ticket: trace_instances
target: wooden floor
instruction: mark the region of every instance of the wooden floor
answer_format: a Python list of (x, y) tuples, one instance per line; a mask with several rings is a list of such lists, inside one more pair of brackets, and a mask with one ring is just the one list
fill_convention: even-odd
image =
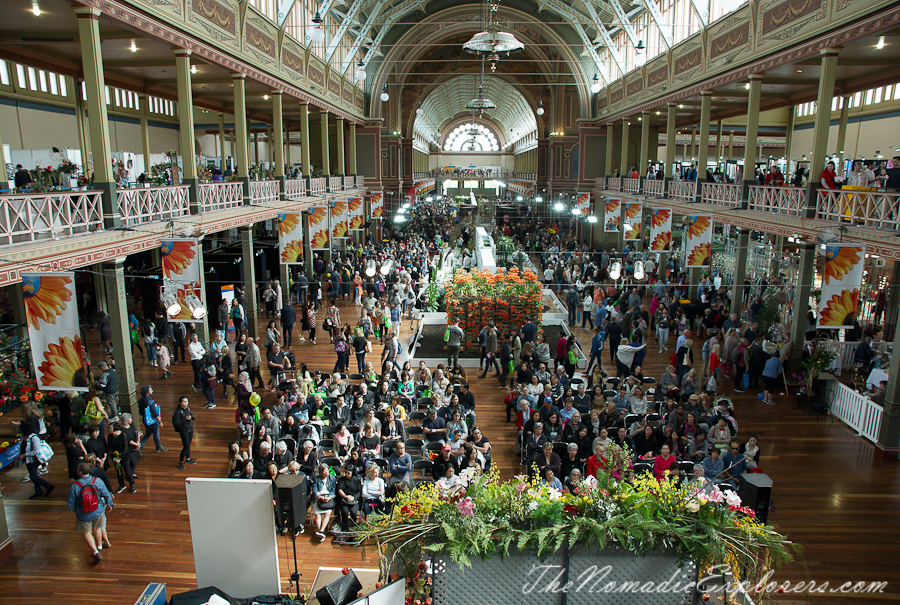
[[(109, 534), (113, 545), (102, 564), (94, 566), (64, 501), (68, 485), (60, 444), (47, 479), (59, 487), (49, 499), (26, 500), (32, 492), (31, 484), (19, 482), (26, 469), (10, 468), (0, 472), (7, 517), (16, 554), (0, 567), (0, 605), (44, 602), (122, 605), (134, 602), (148, 582), (165, 582), (171, 595), (195, 587), (191, 540), (183, 481), (186, 476), (222, 477), (226, 470), (226, 443), (233, 438), (234, 398), (219, 399), (215, 411), (202, 408), (202, 397), (190, 391), (191, 370), (188, 364), (174, 365), (175, 377), (159, 381), (157, 372), (138, 357), (135, 372), (140, 384), (152, 384), (165, 419), (170, 417), (178, 396), (188, 393), (198, 416), (193, 454), (200, 462), (187, 472), (176, 470), (179, 442), (168, 425), (161, 432), (167, 453), (154, 453), (151, 446), (138, 467), (138, 493), (118, 495), (114, 512), (109, 515)], [(900, 551), (900, 466), (873, 459), (873, 446), (839, 422), (807, 416), (789, 397), (781, 397), (777, 406), (764, 406), (751, 392), (734, 396), (741, 437), (757, 433), (762, 451), (761, 468), (774, 479), (774, 509), (768, 521), (806, 549), (801, 560), (778, 572), (774, 580), (829, 582), (833, 587), (847, 581), (889, 581), (884, 594), (843, 597), (832, 595), (780, 597), (778, 603), (867, 603), (900, 601), (900, 568), (895, 557)], [(518, 459), (513, 456), (514, 426), (504, 423), (503, 391), (494, 380), (472, 380), (480, 425), (494, 446), (494, 457), (505, 479), (519, 472)], [(317, 542), (306, 533), (297, 540), (302, 580), (310, 584), (319, 566), (378, 567), (375, 558), (363, 559), (359, 549)], [(293, 343), (298, 361), (305, 361), (311, 369), (331, 370), (335, 357), (325, 338), (316, 346)], [(644, 367), (646, 375), (659, 376), (668, 359), (652, 350)], [(279, 541), (285, 590), (289, 573), (290, 542)], [(88, 344), (93, 358), (100, 359), (97, 332), (91, 332)], [(9, 416), (0, 418), (0, 435), (12, 432)], [(589, 344), (589, 331), (575, 330), (584, 345)], [(612, 367), (606, 354), (603, 367)], [(264, 404), (273, 398), (265, 391)], [(344, 304), (344, 315), (353, 310)]]

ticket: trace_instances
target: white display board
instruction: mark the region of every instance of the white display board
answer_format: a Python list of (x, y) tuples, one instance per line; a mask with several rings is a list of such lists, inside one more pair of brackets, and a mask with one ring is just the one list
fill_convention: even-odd
[(271, 484), (268, 480), (229, 479), (221, 478), (187, 478), (185, 481), (191, 530), (197, 587), (215, 586), (235, 598), (245, 598), (261, 595), (281, 594), (280, 575)]

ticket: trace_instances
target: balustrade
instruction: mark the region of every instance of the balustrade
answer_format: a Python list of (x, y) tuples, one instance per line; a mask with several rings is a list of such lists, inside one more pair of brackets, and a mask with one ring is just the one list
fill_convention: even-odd
[(816, 210), (816, 217), (821, 220), (837, 222), (845, 222), (886, 231), (900, 231), (900, 193), (893, 193), (877, 191), (829, 190), (820, 190), (817, 197)]
[(627, 177), (623, 179), (624, 191), (625, 193), (640, 194), (640, 178), (629, 178)]
[(241, 182), (237, 181), (232, 182), (201, 184), (198, 187), (198, 191), (200, 207), (203, 212), (207, 212), (227, 209), (243, 205), (243, 186)]
[(648, 179), (643, 182), (643, 191), (645, 195), (662, 196), (664, 195), (664, 188), (665, 180)]
[(189, 208), (189, 186), (171, 186), (117, 189), (117, 203), (123, 224), (130, 226), (157, 221), (164, 221), (188, 214)]
[(0, 196), (0, 245), (9, 245), (54, 238), (56, 239), (93, 231), (103, 228), (103, 216), (101, 204), (101, 191), (68, 191), (66, 192), (38, 193)]
[(693, 201), (696, 189), (695, 188), (696, 182), (692, 181), (669, 181), (668, 197), (676, 200)]
[[(717, 183), (701, 182), (701, 198), (703, 202), (731, 208), (735, 208), (741, 206), (742, 198), (741, 185), (737, 184)], [(693, 186), (693, 182), (687, 182)]]
[(291, 200), (296, 200), (306, 195), (306, 179), (289, 179), (285, 181), (285, 197)]
[(323, 177), (318, 178), (311, 178), (310, 181), (309, 195), (325, 195), (327, 190), (327, 178)]

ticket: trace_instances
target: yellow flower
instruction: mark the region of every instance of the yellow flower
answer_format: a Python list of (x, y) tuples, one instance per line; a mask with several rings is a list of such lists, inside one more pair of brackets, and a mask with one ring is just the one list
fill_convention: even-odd
[(74, 340), (67, 337), (60, 338), (58, 344), (50, 343), (47, 351), (43, 352), (44, 360), (38, 368), (42, 375), (40, 381), (42, 386), (55, 388), (82, 387), (87, 387), (81, 353), (81, 344), (80, 337), (76, 336)]
[(650, 245), (650, 251), (669, 251), (671, 247), (671, 231), (666, 231), (668, 232), (659, 233), (653, 240)]
[(296, 227), (300, 225), (300, 214), (278, 214), (278, 229), (280, 237), (286, 236), (292, 233)]
[(863, 247), (847, 246), (833, 246), (826, 247), (824, 273), (824, 284), (829, 285), (832, 279), (839, 282), (861, 261), (860, 255), (863, 251)]
[(671, 209), (665, 208), (659, 208), (651, 210), (651, 224), (652, 228), (657, 228), (663, 225), (671, 216)]
[(848, 326), (853, 324), (858, 308), (860, 291), (857, 288), (852, 290), (843, 290), (838, 294), (834, 294), (821, 311), (819, 326)]
[(626, 203), (625, 206), (625, 218), (630, 219), (634, 218), (640, 215), (642, 209), (642, 205), (637, 203)]
[(186, 269), (191, 263), (196, 255), (196, 244), (192, 241), (183, 241), (163, 240), (161, 243), (162, 265), (163, 275), (166, 278), (171, 278), (183, 275)]
[(707, 216), (702, 216), (692, 215), (688, 217), (688, 234), (689, 238), (697, 238), (707, 231), (711, 225), (711, 217)]
[(690, 253), (687, 263), (687, 267), (700, 267), (709, 265), (711, 254), (711, 243), (706, 243), (695, 247)]
[(49, 276), (29, 275), (23, 277), (23, 289), (28, 326), (40, 330), (39, 320), (45, 323), (56, 324), (56, 318), (67, 308), (65, 304), (71, 300), (72, 293), (68, 286), (73, 280), (67, 276)]
[(286, 246), (281, 255), (281, 263), (298, 263), (302, 261), (303, 257), (303, 246), (302, 242), (291, 242)]

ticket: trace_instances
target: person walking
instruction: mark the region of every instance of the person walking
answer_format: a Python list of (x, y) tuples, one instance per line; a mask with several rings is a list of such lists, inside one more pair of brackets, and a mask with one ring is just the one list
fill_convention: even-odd
[(453, 317), (451, 323), (447, 328), (447, 336), (446, 340), (447, 346), (447, 350), (448, 368), (455, 368), (458, 361), (461, 342), (465, 335), (463, 330), (459, 326), (459, 317)]
[(280, 319), (283, 330), (283, 341), (286, 348), (292, 347), (292, 333), (296, 320), (296, 312), (293, 305), (289, 304), (281, 308), (281, 315)]
[(258, 381), (259, 388), (264, 388), (265, 384), (261, 376), (260, 367), (262, 362), (260, 349), (256, 344), (253, 338), (247, 338), (247, 346), (246, 363), (251, 385), (252, 386), (255, 380)]
[(203, 361), (206, 354), (206, 350), (201, 343), (199, 343), (197, 333), (191, 334), (191, 341), (188, 346), (188, 352), (190, 356), (191, 364), (193, 371), (193, 380), (192, 387), (195, 392), (199, 392), (200, 379), (200, 375), (203, 369), (204, 365)]
[(40, 476), (39, 469), (41, 462), (38, 457), (41, 444), (41, 439), (38, 433), (38, 427), (36, 423), (28, 422), (23, 422), (21, 425), (23, 432), (23, 439), (26, 445), (25, 452), (19, 456), (26, 461), (25, 462), (29, 477), (34, 486), (34, 494), (29, 497), (29, 499), (35, 499), (41, 496), (49, 496), (55, 487)]
[(486, 326), (485, 343), (485, 366), (483, 374), (480, 375), (479, 378), (486, 378), (489, 370), (493, 366), (496, 372), (495, 377), (500, 377), (500, 369), (499, 364), (496, 358), (498, 344), (494, 321), (489, 321)]
[(81, 533), (93, 556), (96, 563), (102, 562), (103, 558), (101, 551), (104, 546), (112, 546), (108, 541), (104, 544), (103, 537), (106, 526), (106, 510), (113, 510), (113, 498), (103, 481), (99, 481), (91, 474), (92, 466), (86, 463), (80, 463), (77, 469), (78, 478), (73, 482), (70, 488), (67, 501), (67, 508), (75, 513), (76, 519), (76, 532)]
[(187, 396), (182, 396), (176, 409), (173, 415), (172, 422), (174, 430), (179, 434), (182, 442), (182, 448), (179, 459), (178, 468), (184, 470), (186, 464), (195, 464), (196, 460), (192, 459), (190, 455), (190, 449), (194, 431), (193, 427), (194, 421), (194, 416), (189, 406), (189, 400)]
[(161, 445), (160, 435), (159, 431), (162, 425), (161, 416), (161, 409), (152, 398), (153, 392), (152, 386), (146, 385), (141, 388), (141, 397), (138, 403), (142, 421), (144, 425), (145, 431), (140, 440), (141, 449), (152, 435), (157, 452), (164, 452), (169, 450)]
[(115, 369), (109, 366), (106, 361), (102, 361), (98, 364), (101, 374), (95, 384), (98, 391), (102, 392), (105, 405), (106, 411), (111, 421), (117, 420), (119, 415), (118, 402), (118, 384)]
[(231, 314), (231, 320), (234, 327), (235, 335), (235, 341), (239, 340), (242, 333), (242, 327), (246, 320), (245, 312), (243, 307), (236, 298), (232, 301)]

